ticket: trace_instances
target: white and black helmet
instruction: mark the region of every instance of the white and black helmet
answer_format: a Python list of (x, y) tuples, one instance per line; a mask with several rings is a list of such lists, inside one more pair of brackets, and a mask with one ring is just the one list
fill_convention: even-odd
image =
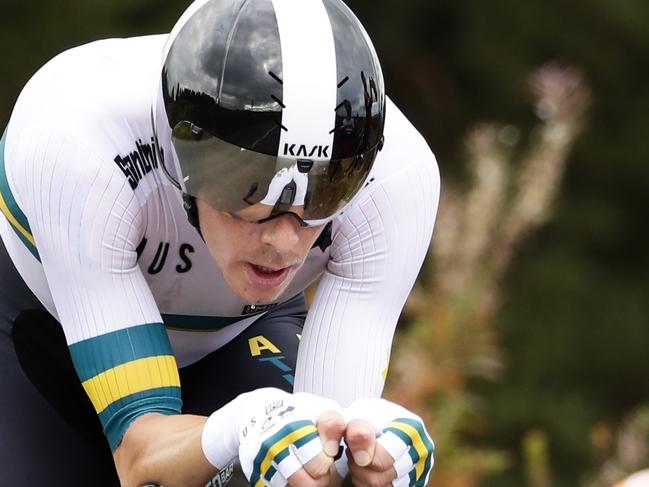
[(204, 200), (215, 208), (228, 212), (249, 215), (253, 221), (263, 221), (288, 212), (299, 218), (302, 224), (322, 224), (338, 214), (364, 184), (378, 151), (382, 146), (386, 104), (382, 72), (374, 48), (360, 22), (341, 0), (199, 0), (192, 4), (173, 29), (166, 47), (157, 99), (154, 108), (154, 128), (157, 138), (171, 138), (174, 155), (163, 157), (167, 173), (184, 194)]

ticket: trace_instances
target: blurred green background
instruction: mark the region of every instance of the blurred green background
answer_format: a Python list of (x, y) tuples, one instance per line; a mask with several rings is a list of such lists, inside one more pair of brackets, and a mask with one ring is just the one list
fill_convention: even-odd
[[(506, 161), (511, 180), (525, 163), (526, 154), (547, 150), (537, 137), (548, 122), (529, 83), (530, 76), (549, 62), (581, 72), (580, 90), (590, 93), (590, 103), (561, 157), (566, 166), (552, 196), (548, 218), (521, 236), (502, 273), (490, 274), (478, 265), (451, 293), (436, 273), (442, 266), (432, 254), (413, 295), (418, 303), (407, 308), (398, 336), (389, 394), (408, 402), (407, 380), (414, 367), (423, 378), (449, 378), (449, 369), (435, 369), (445, 354), (463, 353), (465, 366), (454, 366), (454, 381), (438, 380), (415, 394), (437, 438), (437, 465), (432, 485), (539, 486), (607, 485), (631, 471), (649, 466), (647, 450), (649, 389), (649, 230), (647, 221), (649, 176), (649, 2), (645, 0), (474, 0), (348, 0), (373, 39), (383, 63), (388, 93), (421, 131), (438, 157), (444, 185), (460, 199), (471, 194), (475, 166), (481, 164), (481, 148), (470, 150), (470, 134), (489, 123), (499, 135), (492, 145)], [(98, 38), (166, 32), (189, 2), (153, 0), (73, 0), (66, 2), (3, 0), (0, 35), (6, 54), (0, 69), (0, 117), (5, 124), (20, 89), (38, 67), (62, 50)], [(420, 334), (431, 340), (425, 363), (407, 361), (410, 340)], [(491, 220), (465, 221), (465, 233), (493, 221), (489, 243), (498, 248), (502, 225), (493, 214)], [(453, 301), (452, 313), (439, 317), (436, 310), (447, 306), (446, 299)], [(506, 197), (500, 212), (515, 204)], [(515, 192), (516, 184), (509, 182), (506, 194)], [(475, 297), (489, 295), (491, 306)], [(522, 193), (535, 187), (529, 180)], [(471, 328), (480, 322), (480, 335)]]

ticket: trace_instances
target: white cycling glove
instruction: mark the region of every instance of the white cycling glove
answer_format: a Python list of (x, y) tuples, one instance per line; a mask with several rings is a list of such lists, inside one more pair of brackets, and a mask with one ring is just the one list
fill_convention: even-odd
[(211, 415), (204, 428), (202, 438), (203, 450), (207, 459), (217, 468), (221, 469), (238, 455), (242, 470), (253, 487), (268, 485), (275, 487), (285, 487), (288, 478), (323, 451), (323, 446), (316, 427), (317, 418), (325, 411), (341, 411), (340, 406), (334, 401), (305, 393), (290, 394), (279, 389), (271, 388), (263, 388), (242, 395)]
[[(352, 419), (362, 419), (369, 422), (373, 427), (377, 436), (377, 441), (390, 455), (394, 460), (394, 468), (398, 477), (392, 482), (394, 487), (425, 487), (434, 463), (434, 444), (427, 432), (424, 423), (420, 417), (401, 406), (381, 398), (363, 398), (355, 401), (348, 407), (343, 410), (343, 416), (347, 425)], [(346, 456), (342, 456), (336, 463), (336, 468), (341, 477), (345, 476), (348, 471)]]

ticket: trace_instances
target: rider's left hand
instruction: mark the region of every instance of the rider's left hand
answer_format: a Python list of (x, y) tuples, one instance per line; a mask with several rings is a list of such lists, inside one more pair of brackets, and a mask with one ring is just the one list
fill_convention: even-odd
[[(434, 445), (427, 432), (421, 418), (401, 406), (384, 399), (371, 398), (357, 400), (343, 411), (347, 423), (345, 438), (347, 446), (347, 466), (354, 485), (360, 487), (391, 485), (395, 487), (424, 487), (428, 480), (433, 464)], [(345, 473), (340, 459), (337, 463), (338, 473)]]

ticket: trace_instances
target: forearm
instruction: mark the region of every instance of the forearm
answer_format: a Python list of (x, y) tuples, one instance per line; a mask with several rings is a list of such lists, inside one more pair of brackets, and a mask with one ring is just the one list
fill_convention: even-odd
[(147, 483), (157, 483), (166, 487), (202, 487), (218, 472), (208, 461), (202, 451), (201, 436), (207, 417), (190, 415), (179, 415), (167, 416), (155, 413), (142, 415), (130, 426), (114, 455), (114, 459), (122, 487), (139, 487)]

